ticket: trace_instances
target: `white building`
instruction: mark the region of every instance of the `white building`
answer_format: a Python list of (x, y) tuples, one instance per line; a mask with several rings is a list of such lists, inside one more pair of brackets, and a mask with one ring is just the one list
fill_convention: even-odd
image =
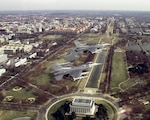
[(70, 112), (75, 112), (76, 114), (89, 115), (94, 115), (95, 109), (95, 104), (93, 100), (92, 99), (82, 98), (74, 98), (71, 104), (70, 105)]
[(7, 61), (8, 59), (7, 54), (3, 54), (1, 55), (0, 56), (0, 64), (1, 64)]
[(19, 59), (19, 61), (15, 63), (15, 67), (18, 67), (25, 64), (27, 62), (27, 58), (23, 58), (25, 59)]
[(19, 67), (19, 66), (27, 64), (27, 58), (20, 58), (22, 59), (16, 58), (17, 59), (13, 58), (9, 60), (6, 64), (8, 66)]
[(16, 53), (16, 51), (18, 51), (19, 49), (19, 51), (23, 50), (23, 51), (28, 53), (29, 52), (32, 50), (33, 46), (31, 45), (19, 44), (13, 43), (15, 42), (11, 42), (7, 45), (5, 45), (0, 48), (0, 54), (4, 54), (6, 50), (7, 51), (12, 51), (12, 53)]
[(29, 58), (32, 59), (30, 58), (35, 58), (37, 55), (37, 53), (34, 53), (30, 55)]
[(5, 38), (1, 37), (0, 38), (0, 43), (1, 43), (5, 42)]
[(6, 72), (6, 69), (2, 68), (1, 70), (0, 68), (0, 76), (2, 76), (2, 74)]

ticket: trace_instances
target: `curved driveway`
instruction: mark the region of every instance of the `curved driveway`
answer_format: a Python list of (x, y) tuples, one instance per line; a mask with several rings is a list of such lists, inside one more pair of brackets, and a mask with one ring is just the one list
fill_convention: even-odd
[(32, 118), (28, 117), (22, 117), (13, 119), (14, 120), (30, 120)]

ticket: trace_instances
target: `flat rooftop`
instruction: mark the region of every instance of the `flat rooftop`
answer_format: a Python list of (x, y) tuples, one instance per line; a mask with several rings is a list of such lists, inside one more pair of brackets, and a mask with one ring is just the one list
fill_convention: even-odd
[(74, 98), (72, 102), (72, 105), (79, 106), (91, 106), (93, 102), (92, 99), (80, 98)]

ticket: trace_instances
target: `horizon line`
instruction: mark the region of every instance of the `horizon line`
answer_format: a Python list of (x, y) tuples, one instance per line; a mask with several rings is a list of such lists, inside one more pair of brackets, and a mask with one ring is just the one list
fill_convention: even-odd
[(43, 9), (39, 10), (41, 9), (38, 10), (38, 9), (29, 10), (31, 9), (26, 10), (22, 9), (23, 10), (0, 10), (0, 12), (15, 12), (19, 11), (17, 12), (22, 11), (120, 11), (125, 12), (123, 11), (127, 12), (125, 11), (136, 12), (150, 12), (150, 10), (112, 10), (114, 9), (110, 10), (106, 10), (100, 9), (102, 10), (98, 9), (100, 10), (96, 9), (98, 10), (94, 9), (96, 10), (92, 9), (56, 9), (58, 10), (54, 9), (48, 9), (50, 10), (46, 9), (45, 10)]

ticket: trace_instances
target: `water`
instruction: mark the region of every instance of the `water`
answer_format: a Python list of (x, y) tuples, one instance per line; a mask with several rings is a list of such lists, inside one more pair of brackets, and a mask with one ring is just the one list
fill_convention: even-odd
[(96, 62), (98, 63), (102, 63), (103, 64), (94, 67), (90, 77), (86, 86), (87, 87), (93, 88), (97, 88), (98, 86), (98, 82), (100, 78), (102, 69), (103, 67), (104, 61), (105, 63), (106, 54), (107, 52), (106, 51), (102, 51), (102, 52), (98, 54), (98, 58)]

